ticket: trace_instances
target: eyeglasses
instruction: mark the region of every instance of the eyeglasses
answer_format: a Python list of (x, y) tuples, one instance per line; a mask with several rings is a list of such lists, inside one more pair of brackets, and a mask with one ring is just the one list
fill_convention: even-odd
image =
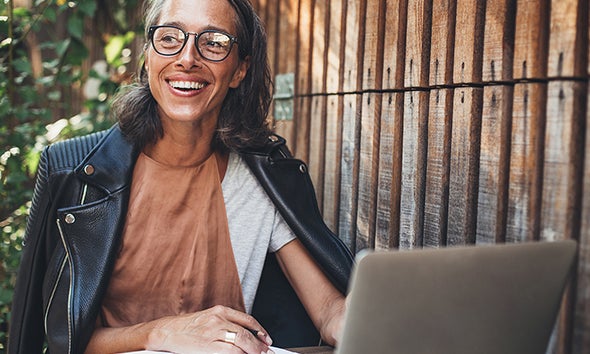
[(206, 30), (200, 33), (187, 32), (182, 29), (175, 26), (167, 25), (161, 25), (157, 26), (150, 26), (148, 32), (148, 36), (155, 51), (162, 56), (172, 56), (181, 52), (188, 41), (190, 35), (195, 35), (195, 45), (199, 54), (207, 60), (216, 62), (223, 61), (230, 54), (233, 44), (237, 43), (237, 38), (221, 31), (215, 30)]

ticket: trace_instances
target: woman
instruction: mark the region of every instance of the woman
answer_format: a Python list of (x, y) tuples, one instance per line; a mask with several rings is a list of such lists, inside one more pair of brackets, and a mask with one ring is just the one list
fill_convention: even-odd
[[(262, 161), (272, 160), (272, 154), (286, 155), (280, 139), (271, 135), (265, 121), (270, 99), (265, 37), (259, 20), (247, 0), (150, 0), (146, 12), (145, 60), (139, 83), (118, 97), (113, 107), (120, 124), (107, 131), (50, 146), (42, 155), (13, 305), (9, 353), (40, 353), (44, 338), (51, 353), (110, 353), (145, 349), (183, 353), (268, 353), (272, 335), (250, 314), (267, 252), (274, 253), (282, 269), (327, 344), (335, 344), (344, 309), (343, 285), (336, 287), (332, 281), (340, 273), (348, 276), (352, 257), (338, 241), (319, 239), (308, 242), (310, 230), (322, 230), (317, 221), (300, 213), (280, 187)], [(341, 253), (333, 259), (326, 253), (328, 247)], [(290, 180), (293, 173), (283, 175)]]

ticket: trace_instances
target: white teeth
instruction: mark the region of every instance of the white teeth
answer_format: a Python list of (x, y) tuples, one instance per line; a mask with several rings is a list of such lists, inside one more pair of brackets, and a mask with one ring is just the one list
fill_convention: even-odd
[(197, 90), (203, 88), (205, 85), (205, 83), (194, 82), (190, 81), (170, 81), (169, 84), (173, 87), (179, 89), (193, 89)]

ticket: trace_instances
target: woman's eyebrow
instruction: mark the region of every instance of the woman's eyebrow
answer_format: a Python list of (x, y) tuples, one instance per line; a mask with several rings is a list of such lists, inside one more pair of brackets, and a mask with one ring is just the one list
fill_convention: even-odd
[[(198, 31), (201, 32), (207, 30), (213, 30), (220, 31), (232, 34), (233, 33), (229, 30), (225, 28), (216, 25), (210, 24), (204, 26)], [(170, 22), (165, 22), (160, 25), (173, 26), (180, 28), (185, 31), (187, 31), (187, 27), (184, 23), (176, 21), (168, 21)]]

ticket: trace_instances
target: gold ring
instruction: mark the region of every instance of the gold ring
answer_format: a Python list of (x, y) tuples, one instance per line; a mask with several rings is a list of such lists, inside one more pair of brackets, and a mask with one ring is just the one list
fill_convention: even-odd
[(235, 344), (235, 341), (237, 333), (238, 332), (226, 331), (225, 334), (224, 342), (231, 343), (231, 344)]

